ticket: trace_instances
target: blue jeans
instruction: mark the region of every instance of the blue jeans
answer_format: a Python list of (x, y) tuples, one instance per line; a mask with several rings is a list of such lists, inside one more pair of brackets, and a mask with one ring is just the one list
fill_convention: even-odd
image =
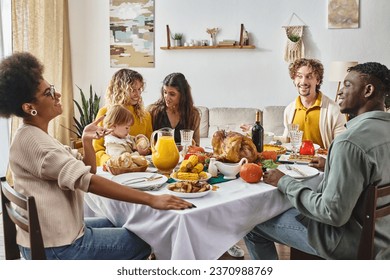
[(313, 255), (318, 255), (315, 249), (311, 247), (308, 241), (307, 230), (305, 226), (303, 225), (295, 218), (299, 213), (297, 209), (291, 208), (285, 212), (263, 223), (259, 224), (247, 234), (244, 238), (249, 253), (252, 259), (271, 260), (278, 260), (278, 255), (274, 242), (280, 243), (300, 250)]
[[(72, 244), (64, 246), (45, 248), (45, 251), (47, 259), (62, 260), (118, 260), (141, 259), (146, 259), (151, 253), (151, 248), (146, 242), (133, 233), (124, 228), (117, 228), (106, 218), (101, 217), (97, 218), (85, 218), (85, 231), (84, 235), (76, 240)], [(19, 246), (22, 254), (25, 259), (31, 259), (30, 250), (31, 249)]]

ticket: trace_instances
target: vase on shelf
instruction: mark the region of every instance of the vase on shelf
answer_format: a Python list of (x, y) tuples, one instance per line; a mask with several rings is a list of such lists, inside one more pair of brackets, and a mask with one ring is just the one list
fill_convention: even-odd
[(211, 36), (211, 38), (209, 42), (209, 46), (216, 46), (216, 37), (215, 36)]

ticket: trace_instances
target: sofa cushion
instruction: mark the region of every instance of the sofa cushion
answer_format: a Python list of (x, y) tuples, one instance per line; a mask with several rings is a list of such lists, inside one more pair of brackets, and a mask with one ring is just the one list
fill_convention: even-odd
[(200, 138), (206, 138), (208, 137), (209, 123), (209, 111), (207, 107), (201, 106), (197, 106), (197, 107), (199, 110), (201, 115), (200, 128)]
[(264, 131), (268, 132), (272, 132), (276, 135), (280, 136), (283, 135), (284, 129), (283, 121), (283, 117), (285, 106), (268, 106), (263, 109), (263, 125)]
[(209, 108), (209, 127), (208, 138), (212, 137), (215, 131), (223, 129), (226, 130), (241, 132), (240, 125), (243, 124), (253, 124), (255, 121), (256, 111), (260, 111), (260, 117), (262, 120), (262, 113), (260, 109), (256, 108), (244, 108), (218, 107), (216, 108)]

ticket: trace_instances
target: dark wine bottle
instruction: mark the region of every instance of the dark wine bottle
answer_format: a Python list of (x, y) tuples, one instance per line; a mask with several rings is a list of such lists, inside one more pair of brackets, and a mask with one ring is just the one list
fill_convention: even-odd
[(256, 113), (256, 120), (252, 128), (252, 140), (258, 152), (262, 152), (263, 151), (264, 135), (264, 130), (260, 122), (260, 113), (258, 110)]

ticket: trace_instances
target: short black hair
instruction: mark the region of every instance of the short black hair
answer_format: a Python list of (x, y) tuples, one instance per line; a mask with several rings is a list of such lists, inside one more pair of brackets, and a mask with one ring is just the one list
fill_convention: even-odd
[(368, 62), (366, 63), (358, 64), (355, 66), (349, 68), (347, 72), (353, 71), (367, 75), (367, 81), (376, 85), (377, 90), (383, 94), (385, 98), (385, 106), (387, 110), (390, 106), (390, 71), (385, 65), (375, 62)]
[(8, 118), (14, 115), (21, 117), (27, 116), (26, 114), (22, 109), (22, 104), (34, 101), (36, 93), (38, 90), (39, 85), (43, 79), (43, 73), (44, 67), (38, 59), (30, 53), (26, 52), (17, 52), (3, 59), (0, 64), (0, 116)]

